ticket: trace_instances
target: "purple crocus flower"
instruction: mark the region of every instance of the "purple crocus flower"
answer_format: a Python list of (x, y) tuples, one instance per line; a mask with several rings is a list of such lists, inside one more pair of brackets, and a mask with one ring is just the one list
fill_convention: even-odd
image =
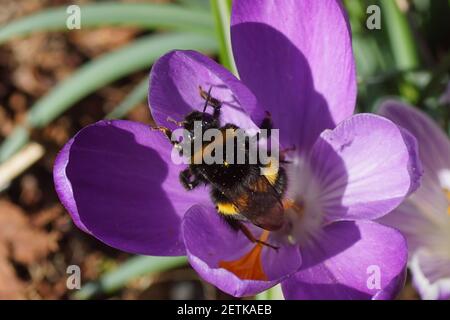
[(158, 125), (176, 129), (168, 117), (179, 121), (193, 109), (201, 110), (204, 101), (198, 93), (198, 87), (213, 87), (213, 96), (223, 102), (221, 123), (233, 123), (244, 129), (258, 128), (266, 110), (271, 112), (275, 127), (280, 129), (280, 144), (297, 147), (286, 167), (289, 182), (287, 195), (296, 205), (285, 212), (287, 222), (282, 231), (268, 233), (249, 225), (254, 235), (278, 246), (278, 250), (252, 243), (240, 232), (233, 232), (217, 214), (207, 188), (199, 187), (189, 192), (180, 185), (177, 174), (185, 167), (171, 163), (171, 145), (164, 135), (138, 123), (127, 121), (102, 121), (83, 129), (63, 148), (56, 161), (54, 171), (56, 190), (77, 226), (110, 246), (133, 253), (168, 256), (186, 255), (193, 268), (207, 281), (233, 296), (253, 295), (280, 283), (287, 299), (391, 299), (403, 285), (407, 255), (406, 242), (398, 230), (370, 221), (381, 217), (395, 208), (417, 187), (421, 172), (414, 137), (389, 120), (376, 115), (362, 114), (353, 116), (357, 89), (350, 30), (346, 15), (339, 1), (262, 0), (256, 1), (234, 0), (232, 9), (231, 28), (232, 44), (240, 80), (214, 61), (194, 51), (173, 51), (163, 56), (153, 67), (150, 78), (149, 100), (153, 117)]
[(396, 101), (386, 101), (380, 109), (380, 113), (417, 136), (420, 157), (425, 169), (422, 184), (418, 190), (395, 210), (381, 219), (380, 222), (393, 226), (401, 230), (408, 240), (409, 254), (409, 266), (413, 276), (413, 282), (423, 299), (450, 299), (450, 141), (446, 134), (425, 114), (416, 109)]

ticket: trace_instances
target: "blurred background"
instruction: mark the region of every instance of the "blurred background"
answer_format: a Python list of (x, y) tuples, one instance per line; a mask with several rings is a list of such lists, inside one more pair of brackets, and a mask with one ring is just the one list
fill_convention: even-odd
[[(136, 257), (117, 251), (102, 244), (77, 229), (59, 202), (53, 186), (52, 167), (57, 152), (82, 127), (104, 118), (123, 118), (152, 124), (147, 102), (147, 76), (152, 64), (159, 56), (172, 49), (194, 49), (209, 55), (233, 71), (228, 32), (230, 0), (79, 1), (57, 0), (0, 0), (0, 299), (83, 299), (102, 298), (125, 299), (205, 299), (230, 298), (199, 278), (183, 258)], [(450, 89), (447, 85), (450, 77), (450, 0), (346, 0), (345, 4), (352, 24), (355, 57), (357, 62), (359, 91), (357, 108), (359, 112), (372, 112), (383, 98), (395, 96), (422, 109), (437, 121), (446, 132), (450, 132)], [(79, 265), (81, 273), (81, 290), (72, 290), (70, 283), (69, 265)], [(380, 10), (380, 28), (368, 29), (367, 20), (375, 11), (366, 12), (369, 5), (377, 5)], [(418, 299), (409, 281), (398, 299)], [(275, 288), (255, 298), (281, 298), (279, 290)], [(76, 12), (81, 8), (81, 29), (77, 29)]]

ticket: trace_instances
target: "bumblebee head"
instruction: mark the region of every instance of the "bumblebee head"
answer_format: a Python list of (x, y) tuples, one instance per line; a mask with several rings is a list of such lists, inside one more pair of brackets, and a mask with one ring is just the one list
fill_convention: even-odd
[(201, 126), (202, 134), (207, 130), (212, 128), (218, 129), (220, 125), (219, 124), (219, 120), (209, 113), (197, 111), (193, 111), (185, 117), (183, 128), (190, 132), (193, 137), (195, 130), (194, 129), (199, 126)]

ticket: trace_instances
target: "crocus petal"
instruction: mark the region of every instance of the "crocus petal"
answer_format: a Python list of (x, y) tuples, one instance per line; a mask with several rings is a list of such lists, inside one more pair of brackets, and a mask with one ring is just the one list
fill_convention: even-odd
[(443, 191), (444, 187), (450, 191), (450, 141), (445, 133), (439, 128), (435, 122), (422, 112), (414, 108), (400, 102), (392, 101), (386, 101), (380, 108), (379, 113), (388, 118), (400, 126), (406, 129), (414, 135), (418, 141), (419, 155), (424, 167), (424, 175), (421, 187), (414, 195), (413, 201), (419, 206), (422, 207), (424, 212), (431, 213), (438, 215), (446, 215), (448, 203)]
[(185, 251), (180, 235), (181, 218), (187, 209), (196, 203), (208, 201), (208, 194), (203, 190), (187, 193), (179, 183), (178, 174), (183, 168), (171, 162), (171, 145), (161, 132), (152, 131), (148, 126), (128, 121), (101, 121), (83, 129), (71, 140), (66, 145), (57, 157), (54, 168), (55, 187), (62, 202), (71, 215), (77, 226), (109, 245), (122, 250), (135, 253), (153, 255), (183, 255)]
[(411, 135), (387, 119), (375, 115), (361, 114), (354, 116), (338, 125), (336, 129), (324, 131), (313, 147), (311, 158), (311, 165), (315, 178), (319, 181), (321, 193), (319, 200), (326, 215), (326, 220), (355, 219), (374, 219), (382, 216), (396, 207), (412, 192), (417, 189), (422, 171), (417, 152), (416, 141)]
[(168, 117), (181, 122), (187, 114), (194, 110), (202, 111), (205, 101), (199, 94), (199, 85), (207, 92), (211, 86), (211, 96), (222, 101), (221, 117), (222, 123), (232, 123), (244, 129), (256, 129), (257, 127), (246, 113), (262, 113), (262, 109), (257, 107), (256, 99), (245, 85), (222, 66), (209, 58), (195, 51), (172, 51), (161, 57), (152, 68), (150, 76), (149, 101), (152, 115), (157, 124), (174, 129), (176, 125), (167, 121)]
[(378, 220), (378, 222), (391, 226), (399, 230), (406, 238), (408, 242), (409, 256), (409, 266), (413, 276), (413, 282), (421, 295), (422, 299), (450, 299), (450, 220), (448, 216), (442, 215), (438, 215), (433, 211), (429, 211), (427, 207), (420, 206), (421, 203), (416, 199), (417, 192), (411, 196), (411, 197), (390, 213)]
[(391, 228), (369, 221), (342, 221), (332, 223), (324, 228), (322, 236), (313, 244), (306, 248), (301, 247), (303, 261), (301, 269), (282, 283), (285, 299), (390, 299), (394, 298), (403, 285), (406, 273), (407, 249), (405, 240), (399, 232)]
[(426, 249), (419, 249), (412, 257), (410, 265), (410, 268), (413, 275), (413, 283), (418, 290), (422, 298), (426, 300), (446, 299), (450, 299), (450, 257), (448, 253), (446, 254), (434, 252)]
[(392, 120), (397, 124), (411, 132), (416, 138), (420, 147), (420, 154), (426, 171), (430, 171), (437, 174), (440, 169), (450, 168), (450, 142), (447, 136), (439, 126), (430, 118), (418, 109), (400, 102), (390, 100), (383, 103), (379, 110), (380, 114)]
[(338, 123), (353, 114), (356, 96), (356, 80), (354, 59), (352, 51), (350, 30), (346, 15), (339, 1), (333, 0), (310, 1), (288, 0), (279, 1), (273, 0), (234, 0), (231, 17), (231, 36), (235, 60), (241, 79), (254, 93), (263, 107), (272, 113), (275, 127), (280, 129), (280, 138), (283, 145), (295, 145), (300, 152), (308, 150), (322, 131), (327, 128), (332, 128)]
[(444, 244), (446, 244), (446, 234), (449, 230), (445, 230), (446, 222), (436, 218), (432, 219), (418, 207), (415, 202), (411, 201), (411, 198), (415, 196), (415, 194), (407, 200), (403, 202), (400, 206), (377, 221), (381, 223), (398, 229), (407, 238), (409, 251), (412, 254), (421, 247), (436, 248), (440, 247)]
[[(297, 246), (283, 245), (277, 250), (263, 246), (259, 262), (266, 277), (266, 280), (259, 280), (241, 279), (233, 273), (221, 266), (223, 262), (228, 262), (238, 260), (252, 250), (255, 246), (241, 232), (233, 231), (212, 207), (195, 206), (185, 214), (182, 225), (182, 230), (187, 252), (188, 258), (193, 268), (207, 281), (213, 284), (223, 291), (237, 297), (253, 295), (265, 290), (275, 285), (287, 276), (298, 270), (301, 263), (301, 257)], [(254, 227), (253, 232), (256, 237), (261, 233), (261, 229)], [(273, 245), (279, 245), (271, 236), (268, 241)]]

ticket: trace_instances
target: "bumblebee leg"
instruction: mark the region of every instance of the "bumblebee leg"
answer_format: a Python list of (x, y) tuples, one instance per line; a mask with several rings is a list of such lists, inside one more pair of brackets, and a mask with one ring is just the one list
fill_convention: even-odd
[(276, 246), (274, 246), (264, 241), (258, 239), (254, 237), (254, 236), (251, 232), (242, 222), (238, 221), (237, 221), (239, 228), (248, 239), (253, 243), (258, 243), (265, 246), (269, 247), (275, 250), (277, 250), (280, 248)]
[(171, 143), (180, 153), (181, 155), (182, 151), (182, 147), (179, 141), (174, 141), (170, 138), (172, 138), (172, 132), (169, 128), (162, 126), (158, 126), (156, 127), (151, 127), (151, 129), (155, 131), (159, 131), (163, 133), (168, 139)]
[(152, 127), (150, 128), (154, 131), (159, 131), (165, 134), (168, 139), (171, 140), (172, 132), (169, 128), (162, 126), (155, 126), (157, 127)]
[(193, 174), (190, 168), (184, 169), (186, 170), (181, 171), (179, 176), (181, 184), (188, 190), (192, 190), (196, 188), (199, 184), (200, 184), (205, 181), (204, 180)]
[(167, 117), (166, 121), (170, 122), (178, 126), (179, 127), (183, 127), (185, 123), (184, 121), (177, 121), (174, 119), (170, 117)]

